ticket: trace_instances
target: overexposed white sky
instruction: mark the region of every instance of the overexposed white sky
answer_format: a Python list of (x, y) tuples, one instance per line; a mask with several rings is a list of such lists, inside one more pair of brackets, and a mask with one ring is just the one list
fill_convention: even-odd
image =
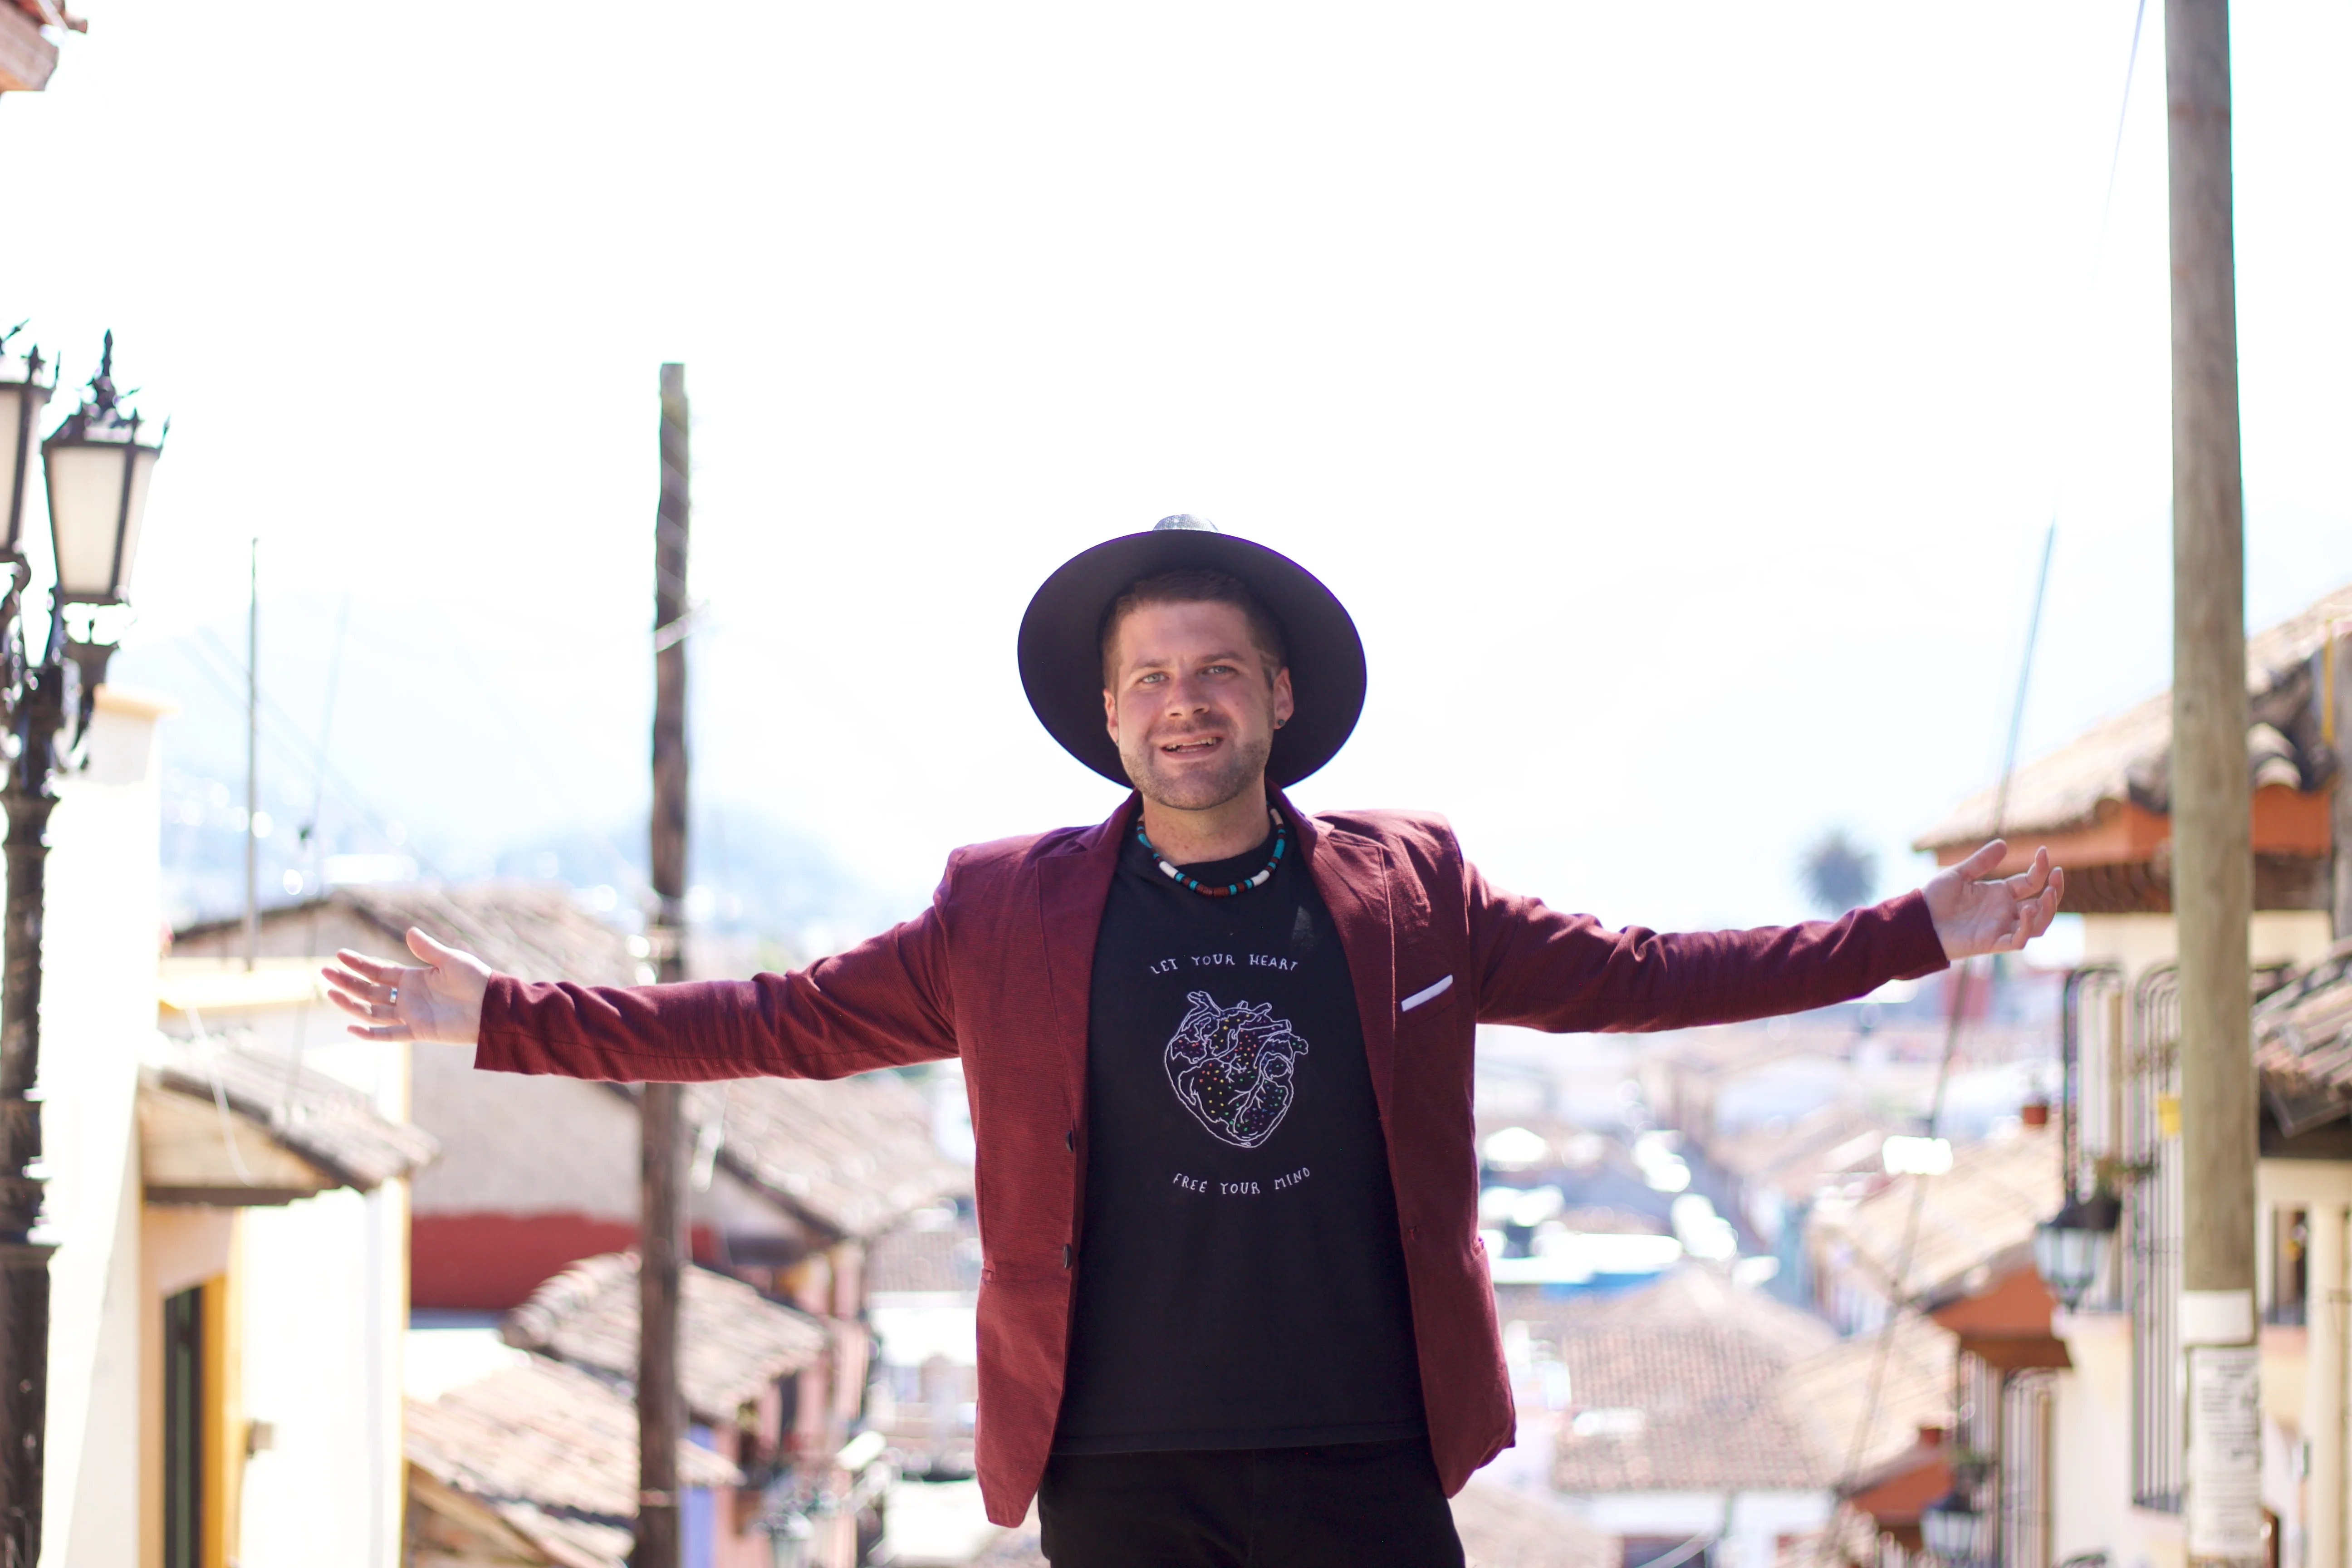
[[(308, 694), (339, 604), (352, 602), (350, 700), (330, 738), (336, 765), (429, 837), (625, 817), (643, 802), (657, 363), (685, 360), (696, 414), (697, 786), (816, 831), (864, 878), (918, 899), (952, 844), (1101, 816), (1117, 797), (1043, 737), (1014, 678), (1013, 631), (1035, 583), (1077, 548), (1186, 510), (1295, 555), (1342, 595), (1368, 639), (1372, 696), (1357, 739), (1301, 800), (1444, 809), (1496, 880), (1623, 922), (1764, 921), (1801, 913), (1792, 862), (1808, 837), (1843, 821), (1880, 847), (1890, 889), (1917, 876), (1904, 842), (1997, 769), (2040, 536), (2055, 508), (2060, 539), (2026, 729), (2029, 755), (2169, 679), (2168, 386), (2162, 5), (2150, 4), (2104, 246), (2100, 216), (2135, 12), (2132, 0), (1998, 5), (1060, 6), (490, 4), (452, 11), (325, 4), (245, 13), (150, 0), (93, 0), (48, 92), (0, 100), (9, 234), (0, 300), (83, 377), (109, 324), (145, 409), (175, 421), (150, 511), (130, 649), (241, 620), (247, 537), (264, 542), (267, 681)], [(2352, 575), (2352, 278), (2350, 12), (2313, 1), (2237, 7), (2236, 112), (2250, 620), (2273, 621)], [(528, 752), (531, 788), (481, 788)]]

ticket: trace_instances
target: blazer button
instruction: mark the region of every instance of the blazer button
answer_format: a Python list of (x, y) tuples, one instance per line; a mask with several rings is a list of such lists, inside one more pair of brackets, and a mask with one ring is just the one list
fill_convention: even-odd
[(1066, 1132), (1066, 1145), (1069, 1151), (1074, 1152), (1076, 1148), (1076, 1133), (1074, 1129)]
[(1063, 1267), (1066, 1269), (1071, 1268), (1074, 1259), (1074, 1249), (1070, 1245), (1066, 1243), (1062, 1248), (1062, 1259)]

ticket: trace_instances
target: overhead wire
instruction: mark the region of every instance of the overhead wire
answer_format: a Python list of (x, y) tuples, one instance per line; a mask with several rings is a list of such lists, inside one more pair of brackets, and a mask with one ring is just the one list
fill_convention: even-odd
[[(1889, 1310), (1878, 1331), (1862, 1420), (1856, 1425), (1837, 1489), (1842, 1496), (1857, 1479), (1876, 1425), (1893, 1341), (1909, 1302), (1911, 1274), (1931, 1175), (1914, 1172), (1903, 1236), (1891, 1278)], [(1929, 1140), (1938, 1138), (1978, 962), (1971, 958), (1955, 968), (1946, 1032), (1925, 1123), (1925, 1137)], [(2012, 710), (2008, 752), (1996, 796), (1995, 813), (1987, 837), (1989, 840), (2000, 838), (2015, 761), (2017, 739), (2028, 692), (2038, 629), (2044, 599), (2051, 552), (2045, 543)], [(1835, 1539), (1833, 1530), (1823, 1534), (1825, 1546)]]
[[(265, 722), (262, 738), (283, 756), (298, 764), (312, 764), (345, 806), (417, 861), (421, 868), (437, 879), (442, 874), (422, 849), (404, 841), (404, 836), (394, 831), (394, 824), (363, 793), (312, 747), (300, 725), (264, 693), (257, 707)], [(205, 629), (202, 640), (179, 639), (172, 645), (223, 698), (240, 705), (244, 702), (244, 662), (220, 645), (217, 637)]]
[(429, 605), (448, 636), (448, 646), (468, 679), (505, 721), (506, 731), (559, 802), (583, 826), (583, 831), (598, 844), (619, 872), (619, 879), (634, 895), (649, 896), (653, 890), (648, 878), (604, 830), (590, 825), (593, 820), (572, 795), (561, 771), (530, 738), (530, 732), (505, 697), (488, 679), (461, 629), (438, 604)]
[[(1862, 1416), (1853, 1434), (1836, 1491), (1842, 1498), (1857, 1480), (1878, 1420), (1894, 1336), (1910, 1302), (1907, 1298), (1930, 1175), (1914, 1173), (1902, 1242), (1897, 1252), (1886, 1316), (1878, 1331)], [(2054, 546), (2058, 509), (2054, 503), (2042, 546), (1987, 839), (1999, 839), (2005, 831), (2023, 718)], [(2095, 288), (2104, 256), (2145, 20), (2146, 0), (2136, 0), (2134, 24), (2103, 195), (2101, 216), (2086, 285)], [(1954, 972), (1951, 1005), (1926, 1121), (1926, 1136), (1934, 1140), (1939, 1133), (1977, 963), (1971, 959)], [(1833, 1525), (1822, 1532), (1822, 1557), (1833, 1551), (1837, 1533)]]

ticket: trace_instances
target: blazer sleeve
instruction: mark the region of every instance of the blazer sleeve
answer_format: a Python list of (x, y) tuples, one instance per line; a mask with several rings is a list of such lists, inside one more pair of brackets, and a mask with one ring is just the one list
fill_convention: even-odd
[(1739, 931), (1663, 934), (1635, 926), (1610, 931), (1591, 916), (1558, 913), (1538, 900), (1495, 889), (1474, 867), (1465, 868), (1479, 1021), (1560, 1032), (1633, 1032), (1735, 1022), (1816, 1008), (1863, 995), (1891, 980), (1916, 978), (1948, 966), (1923, 895), (1916, 890), (1831, 921)]
[(942, 906), (955, 872), (951, 858), (947, 879), (924, 913), (843, 952), (787, 974), (762, 973), (751, 979), (628, 987), (531, 983), (500, 973), (489, 983), (474, 1066), (479, 1069), (629, 1082), (681, 1082), (750, 1077), (829, 1079), (955, 1056), (957, 1045)]

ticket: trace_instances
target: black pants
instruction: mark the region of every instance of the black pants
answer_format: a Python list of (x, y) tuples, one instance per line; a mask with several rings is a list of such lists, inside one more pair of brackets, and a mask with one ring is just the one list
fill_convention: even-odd
[(1038, 1495), (1044, 1553), (1055, 1568), (1463, 1568), (1464, 1555), (1425, 1437), (1410, 1440), (1307, 1447), (1054, 1456)]

